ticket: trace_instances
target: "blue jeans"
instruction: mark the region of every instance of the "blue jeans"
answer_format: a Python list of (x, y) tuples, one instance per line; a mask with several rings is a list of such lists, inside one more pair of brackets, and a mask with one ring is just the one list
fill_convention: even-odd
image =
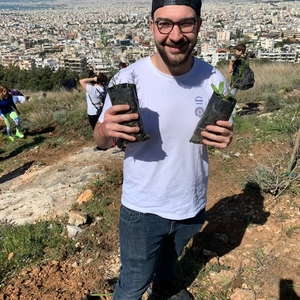
[(194, 217), (189, 219), (176, 221), (177, 220), (168, 220), (153, 214), (144, 214), (121, 206), (119, 224), (119, 232), (121, 256), (121, 264), (120, 275), (114, 293), (113, 300), (140, 300), (149, 285), (152, 281), (156, 284), (160, 285), (164, 283), (173, 281), (175, 277), (174, 271), (177, 260), (181, 254), (184, 247), (193, 236), (200, 231), (205, 221), (206, 215), (205, 208)]

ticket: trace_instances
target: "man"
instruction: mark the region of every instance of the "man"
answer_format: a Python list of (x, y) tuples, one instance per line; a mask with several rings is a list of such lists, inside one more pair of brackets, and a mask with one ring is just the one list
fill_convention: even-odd
[(79, 93), (80, 91), (80, 90), (77, 86), (78, 81), (79, 83), (79, 77), (77, 76), (78, 77), (68, 79), (64, 79), (62, 82), (62, 86), (65, 90), (69, 92), (73, 92), (74, 89), (78, 91)]
[(246, 70), (249, 68), (249, 63), (246, 54), (246, 45), (243, 43), (239, 43), (241, 44), (237, 44), (234, 48), (235, 59), (232, 61), (230, 61), (229, 68), (229, 73), (231, 73), (232, 74), (230, 87), (231, 87), (230, 93), (234, 96), (241, 87), (242, 79)]
[(97, 145), (103, 148), (110, 148), (115, 138), (128, 139), (124, 160), (124, 175), (119, 224), (121, 263), (120, 275), (114, 291), (114, 300), (139, 300), (147, 289), (152, 295), (152, 299), (192, 299), (186, 291), (174, 285), (175, 276), (174, 271), (176, 262), (184, 247), (195, 234), (199, 232), (205, 220), (205, 212), (208, 175), (208, 155), (206, 145), (222, 149), (229, 145), (233, 136), (233, 127), (230, 121), (218, 121), (216, 125), (206, 126), (208, 131), (202, 133), (204, 145), (198, 145), (188, 142), (213, 92), (211, 82), (217, 86), (226, 80), (218, 70), (192, 55), (201, 23), (200, 13), (202, 0), (153, 0), (150, 26), (158, 52), (129, 66), (118, 73), (111, 83), (135, 83), (140, 107), (140, 116), (143, 121), (144, 131), (151, 137), (147, 141), (136, 142), (132, 134), (137, 133), (140, 128), (124, 126), (123, 121), (132, 121), (139, 118), (138, 113), (126, 114), (129, 105), (112, 105), (108, 95), (101, 115), (94, 131), (94, 135)]

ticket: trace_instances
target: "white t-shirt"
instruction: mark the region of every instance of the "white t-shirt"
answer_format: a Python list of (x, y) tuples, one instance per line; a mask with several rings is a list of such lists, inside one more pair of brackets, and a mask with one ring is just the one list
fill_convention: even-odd
[(24, 103), (26, 100), (25, 96), (16, 95), (18, 96), (13, 96), (13, 100), (15, 104), (18, 103)]
[(86, 87), (86, 95), (87, 107), (87, 111), (88, 115), (97, 115), (97, 110), (100, 106), (101, 102), (103, 105), (106, 95), (106, 90), (103, 86), (97, 85), (94, 86), (90, 84), (87, 84)]
[[(193, 68), (187, 73), (180, 76), (170, 76), (160, 72), (153, 64), (149, 56), (120, 71), (112, 82), (123, 83), (136, 83), (141, 116), (145, 131), (151, 138), (143, 142), (129, 143), (126, 148), (124, 163), (124, 174), (122, 198), (122, 204), (131, 209), (144, 213), (152, 213), (168, 219), (179, 220), (193, 217), (206, 206), (206, 195), (208, 176), (208, 156), (206, 146), (194, 144), (189, 141), (200, 118), (213, 92), (211, 83), (219, 87), (219, 82), (223, 81), (227, 84), (226, 80), (218, 70), (200, 59), (195, 58)], [(112, 105), (108, 94), (99, 121), (103, 122), (105, 110)]]

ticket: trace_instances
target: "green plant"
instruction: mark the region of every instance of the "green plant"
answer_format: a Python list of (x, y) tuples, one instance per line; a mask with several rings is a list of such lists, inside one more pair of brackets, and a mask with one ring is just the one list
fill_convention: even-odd
[[(287, 88), (281, 96), (279, 91), (290, 82), (300, 85), (299, 80), (295, 79), (300, 70), (300, 65), (277, 64), (259, 65), (254, 62), (253, 68), (256, 73), (256, 83), (254, 88), (237, 94), (239, 98), (249, 102), (260, 102), (264, 93), (278, 95), (273, 97), (285, 104), (278, 110), (264, 116), (252, 115), (238, 116), (234, 117), (235, 129), (235, 140), (229, 148), (220, 152), (229, 154), (230, 159), (221, 156), (219, 150), (209, 148), (209, 155), (219, 164), (229, 180), (236, 171), (235, 182), (238, 176), (246, 177), (253, 172), (253, 161), (261, 159), (257, 163), (262, 169), (257, 180), (259, 184), (265, 180), (271, 182), (271, 186), (280, 187), (280, 180), (291, 181), (285, 190), (279, 189), (277, 196), (265, 195), (264, 205), (268, 206), (272, 200), (276, 199), (272, 211), (274, 218), (271, 224), (280, 223), (281, 232), (277, 234), (282, 241), (293, 243), (299, 232), (297, 225), (291, 222), (291, 214), (297, 213), (299, 194), (299, 181), (285, 175), (289, 159), (289, 148), (295, 140), (294, 134), (299, 129), (299, 98), (297, 91), (291, 92)], [(64, 226), (49, 222), (47, 230), (35, 230), (33, 226), (42, 227), (39, 222), (24, 230), (20, 225), (15, 230), (0, 227), (0, 277), (9, 280), (17, 271), (33, 264), (38, 265), (42, 263), (46, 264), (49, 259), (59, 258), (62, 262), (75, 253), (75, 260), (85, 262), (85, 257), (92, 257), (99, 266), (106, 266), (107, 259), (102, 256), (108, 246), (117, 252), (117, 215), (122, 179), (122, 160), (116, 161), (110, 156), (110, 166), (100, 164), (94, 167), (99, 169), (100, 175), (89, 183), (87, 187), (93, 191), (94, 199), (76, 207), (88, 214), (90, 223), (84, 225), (84, 233), (76, 237), (76, 249), (72, 240), (64, 240)], [(32, 100), (20, 105), (22, 126), (30, 133), (24, 140), (17, 140), (13, 143), (5, 143), (6, 134), (3, 126), (0, 138), (0, 163), (1, 179), (6, 181), (6, 174), (14, 174), (18, 169), (25, 170), (23, 158), (19, 159), (18, 155), (30, 151), (41, 151), (55, 148), (53, 153), (61, 147), (67, 146), (69, 142), (79, 138), (91, 141), (92, 137), (91, 131), (86, 119), (85, 95), (81, 93), (70, 94), (59, 92), (49, 92), (47, 98), (39, 101)], [(229, 265), (233, 275), (227, 277), (232, 279), (237, 268), (225, 254), (223, 266), (214, 263), (210, 266), (203, 264), (200, 249), (193, 248), (181, 268), (179, 275), (182, 281), (188, 281), (190, 276), (194, 279), (191, 291), (197, 300), (222, 300), (229, 299), (232, 292), (232, 285), (222, 285), (228, 281), (223, 279), (224, 273), (220, 274), (221, 284), (214, 281), (222, 267)], [(243, 267), (243, 274), (248, 286), (254, 281), (259, 290), (260, 298), (276, 299), (266, 294), (262, 295), (269, 286), (265, 278), (273, 276), (268, 270), (276, 272), (281, 258), (274, 257), (272, 266), (271, 257), (258, 249), (253, 258), (253, 252), (240, 246), (251, 261)], [(48, 111), (55, 116), (55, 130), (49, 134), (37, 130), (40, 125), (42, 130), (47, 126), (42, 121), (38, 126), (30, 116), (32, 110)], [(263, 157), (264, 151), (254, 152), (258, 145), (269, 145), (272, 151), (279, 145), (281, 153), (270, 151), (269, 157)], [(30, 246), (24, 242), (24, 246), (16, 248), (21, 254), (17, 255), (7, 246), (20, 244), (20, 236), (30, 240)], [(106, 293), (107, 277), (98, 284), (100, 294)], [(266, 227), (257, 225), (249, 230), (255, 237), (259, 232), (255, 230)], [(44, 247), (39, 246), (40, 240), (32, 236), (44, 236)], [(223, 195), (232, 197), (231, 190), (225, 191)], [(233, 250), (234, 260), (238, 261), (237, 252)], [(1, 248), (5, 236), (9, 236), (4, 244), (6, 248)], [(39, 165), (40, 157), (34, 161), (35, 167)], [(11, 252), (15, 255), (8, 262), (8, 256)], [(239, 170), (232, 168), (232, 164), (239, 165)], [(287, 194), (283, 198), (276, 197), (284, 192)], [(229, 77), (226, 63), (224, 74)], [(293, 174), (300, 173), (298, 165)], [(256, 244), (258, 240), (253, 240), (254, 247), (261, 247)], [(29, 252), (28, 247), (35, 247), (33, 251)], [(63, 245), (69, 243), (66, 252)], [(240, 163), (244, 156), (246, 164)], [(264, 191), (269, 193), (267, 183)], [(299, 288), (299, 284), (294, 284), (293, 288)], [(216, 220), (210, 214), (210, 220)], [(241, 153), (235, 158), (234, 153)], [(243, 215), (248, 222), (248, 215)], [(248, 205), (252, 207), (251, 198)], [(9, 227), (17, 226), (10, 223)], [(290, 260), (285, 256), (286, 263)], [(249, 153), (254, 153), (250, 158)], [(42, 231), (39, 235), (36, 231)]]
[(283, 191), (287, 189), (290, 183), (289, 179), (282, 168), (282, 163), (276, 160), (276, 161), (269, 159), (269, 165), (265, 165), (259, 164), (253, 175), (253, 181), (259, 185), (263, 192), (268, 193), (275, 196), (282, 193)]
[(52, 222), (48, 221), (43, 221), (35, 224), (15, 225), (9, 222), (2, 222), (0, 225), (0, 282), (7, 279), (19, 270), (26, 266), (38, 263), (45, 260), (66, 258), (66, 255), (75, 255), (76, 249), (74, 242), (63, 235), (64, 227), (59, 221)]
[(234, 96), (233, 95), (229, 93), (225, 93), (224, 90), (224, 82), (220, 82), (218, 87), (217, 87), (213, 84), (211, 84), (211, 86), (213, 90), (215, 93), (216, 94), (222, 99), (226, 101), (231, 102), (234, 100)]
[(275, 111), (281, 109), (284, 105), (282, 97), (282, 95), (269, 92), (271, 93), (263, 93), (261, 97), (262, 99), (265, 103), (264, 108), (265, 106), (265, 112), (270, 112)]
[(264, 265), (264, 261), (265, 261), (267, 257), (266, 255), (261, 248), (259, 248), (255, 251), (254, 255), (257, 261), (259, 267), (265, 266)]
[(211, 86), (214, 92), (222, 99), (231, 103), (232, 102), (235, 100), (235, 96), (231, 93), (232, 91), (235, 87), (237, 83), (241, 83), (239, 81), (245, 76), (246, 76), (247, 71), (251, 71), (251, 70), (248, 64), (246, 65), (244, 64), (240, 66), (238, 70), (238, 74), (234, 74), (232, 78), (232, 82), (231, 85), (230, 90), (225, 92), (224, 90), (224, 86), (225, 86), (224, 82), (220, 82), (218, 87), (217, 87), (213, 84), (211, 84)]

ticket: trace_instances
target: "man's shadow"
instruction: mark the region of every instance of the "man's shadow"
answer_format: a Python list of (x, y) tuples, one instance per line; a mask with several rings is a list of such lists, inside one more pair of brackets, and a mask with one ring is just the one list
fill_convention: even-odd
[(207, 211), (207, 220), (201, 232), (194, 236), (191, 247), (187, 247), (185, 252), (179, 261), (177, 267), (178, 281), (185, 286), (189, 285), (197, 278), (198, 274), (208, 261), (214, 256), (220, 257), (230, 252), (240, 245), (247, 227), (252, 224), (264, 224), (269, 216), (270, 212), (265, 212), (263, 206), (264, 198), (261, 194), (261, 190), (258, 183), (248, 182), (241, 194), (234, 195), (220, 199), (214, 206)]
[(280, 296), (279, 300), (300, 300), (300, 298), (296, 293), (294, 290), (293, 285), (294, 285), (293, 280), (285, 279), (281, 279), (279, 285)]

